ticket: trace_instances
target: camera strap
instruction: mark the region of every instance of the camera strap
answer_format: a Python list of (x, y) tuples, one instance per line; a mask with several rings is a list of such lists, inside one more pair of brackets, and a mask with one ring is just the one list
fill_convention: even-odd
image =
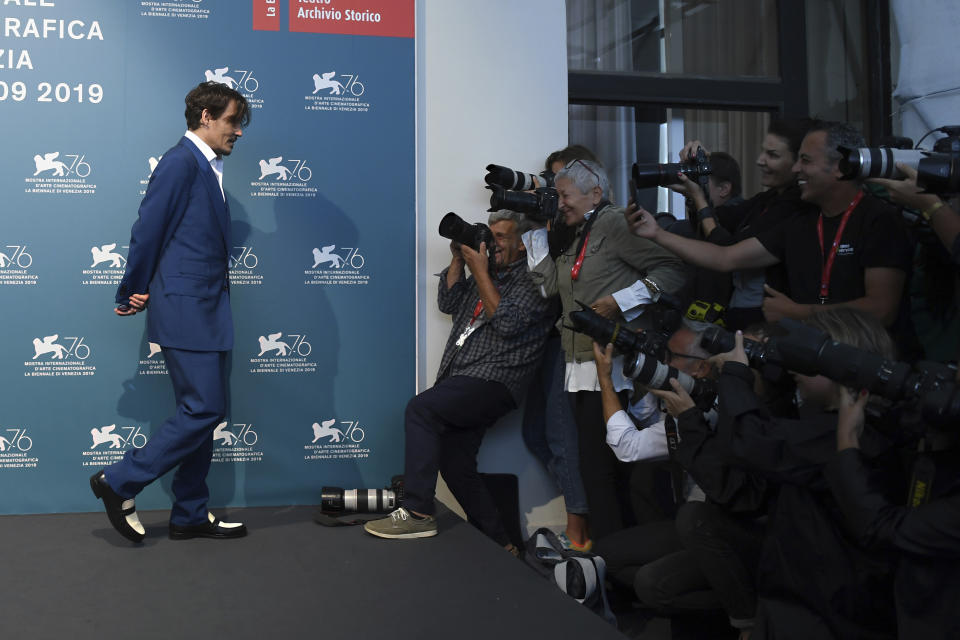
[(468, 337), (484, 323), (482, 320), (479, 324), (476, 322), (483, 310), (482, 298), (477, 300), (470, 322), (465, 327), (456, 341), (456, 345), (459, 349), (463, 347)]
[(667, 442), (668, 452), (670, 459), (670, 465), (669, 470), (674, 501), (677, 506), (683, 504), (685, 498), (686, 488), (686, 474), (682, 467), (676, 461), (674, 457), (679, 445), (680, 438), (677, 424), (675, 418), (670, 414), (665, 412), (664, 419), (664, 428)]
[(577, 257), (571, 270), (571, 278), (574, 282), (578, 280), (585, 254), (591, 228), (594, 222), (599, 216), (601, 210), (611, 203), (606, 200), (602, 200), (594, 209), (591, 216), (589, 217), (581, 231), (580, 238), (577, 250)]
[[(864, 196), (864, 191), (860, 190), (842, 215), (841, 221), (821, 272), (821, 282), (819, 292), (819, 304), (826, 304), (829, 299), (829, 287), (832, 271), (842, 235), (852, 213)], [(821, 210), (817, 225), (817, 231), (822, 260), (824, 259), (825, 253), (823, 230), (823, 221), (824, 217)]]

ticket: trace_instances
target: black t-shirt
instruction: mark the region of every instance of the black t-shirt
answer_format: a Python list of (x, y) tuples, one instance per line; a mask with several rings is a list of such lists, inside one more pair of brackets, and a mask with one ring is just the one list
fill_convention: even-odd
[[(852, 213), (842, 235), (829, 282), (829, 302), (834, 303), (850, 301), (865, 296), (864, 269), (880, 267), (895, 268), (909, 275), (912, 262), (912, 249), (905, 225), (896, 209), (878, 198), (866, 194)], [(817, 231), (819, 213), (805, 213), (794, 218), (784, 225), (758, 233), (756, 237), (767, 250), (781, 261), (787, 271), (790, 297), (799, 304), (811, 304), (819, 302), (821, 274), (826, 258), (821, 252)], [(842, 219), (842, 214), (831, 218), (823, 217), (824, 254), (828, 255)]]
[[(714, 210), (720, 223), (706, 239), (714, 244), (731, 245), (743, 240), (783, 226), (796, 216), (818, 211), (816, 207), (801, 200), (799, 187), (792, 185), (783, 191), (769, 190), (757, 194), (751, 198), (735, 205), (720, 207)], [(790, 296), (789, 284), (786, 269), (783, 264), (776, 264), (766, 268), (764, 272), (766, 284)], [(724, 224), (724, 214), (728, 221), (736, 221), (737, 226), (733, 229)]]
[(801, 201), (799, 188), (794, 184), (782, 191), (777, 191), (772, 189), (761, 192), (750, 198), (733, 205), (724, 205), (714, 209), (720, 227), (710, 234), (711, 242), (732, 244), (746, 238), (755, 236), (761, 232), (781, 224), (786, 220), (800, 213), (816, 209), (813, 205)]

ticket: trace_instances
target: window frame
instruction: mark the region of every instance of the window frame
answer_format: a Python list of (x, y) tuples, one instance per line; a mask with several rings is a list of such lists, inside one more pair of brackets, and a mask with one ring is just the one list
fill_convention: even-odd
[(617, 72), (586, 70), (568, 71), (568, 100), (570, 104), (617, 106), (653, 106), (657, 108), (680, 107), (706, 109), (748, 111), (767, 111), (788, 117), (799, 117), (808, 115), (808, 86), (805, 17), (805, 0), (777, 0), (778, 20), (779, 78), (751, 78), (743, 76), (722, 78), (643, 72)]

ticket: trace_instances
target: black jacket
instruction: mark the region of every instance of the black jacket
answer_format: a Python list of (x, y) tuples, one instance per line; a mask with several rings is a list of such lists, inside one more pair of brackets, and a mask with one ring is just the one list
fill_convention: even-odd
[[(896, 634), (890, 557), (885, 552), (865, 550), (846, 529), (840, 509), (827, 484), (822, 471), (835, 452), (836, 413), (821, 413), (802, 419), (791, 420), (772, 417), (752, 391), (752, 374), (744, 364), (726, 362), (719, 382), (720, 404), (719, 436), (725, 439), (733, 463), (780, 486), (776, 504), (771, 512), (767, 537), (762, 551), (758, 579), (758, 609), (753, 639), (860, 639), (893, 638)], [(864, 438), (864, 451), (874, 461), (898, 469), (898, 457), (890, 442), (868, 428)], [(892, 486), (903, 482), (900, 473), (889, 474)]]
[(960, 638), (960, 503), (960, 452), (952, 450), (924, 456), (935, 465), (930, 502), (914, 508), (892, 504), (876, 486), (874, 475), (860, 450), (848, 449), (836, 454), (827, 466), (825, 474), (851, 528), (865, 545), (896, 549), (899, 553), (895, 577), (895, 587), (899, 637), (905, 640), (915, 638), (934, 639)]

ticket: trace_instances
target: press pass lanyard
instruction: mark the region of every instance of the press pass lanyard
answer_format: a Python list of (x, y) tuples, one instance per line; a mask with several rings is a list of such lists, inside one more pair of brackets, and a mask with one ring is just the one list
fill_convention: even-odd
[(581, 233), (581, 237), (578, 249), (578, 255), (571, 270), (571, 277), (572, 281), (577, 281), (581, 270), (592, 225), (598, 216), (600, 210), (610, 203), (604, 199), (595, 207), (583, 228)]
[(483, 304), (482, 298), (477, 301), (470, 321), (464, 329), (456, 342), (456, 346), (459, 348), (463, 347), (467, 339), (467, 338), (484, 323), (476, 324), (477, 319), (483, 311)]
[(586, 248), (589, 237), (589, 231), (586, 231), (583, 236), (578, 256), (571, 270), (571, 278), (574, 282), (578, 280), (579, 275), (585, 255)]
[[(864, 192), (860, 191), (849, 205), (843, 214), (840, 224), (825, 262), (822, 268), (819, 300), (819, 304), (826, 304), (829, 299), (829, 285), (834, 264), (843, 232), (853, 211), (863, 198)], [(822, 260), (825, 253), (823, 231), (823, 214), (821, 210), (817, 225), (817, 231)]]

